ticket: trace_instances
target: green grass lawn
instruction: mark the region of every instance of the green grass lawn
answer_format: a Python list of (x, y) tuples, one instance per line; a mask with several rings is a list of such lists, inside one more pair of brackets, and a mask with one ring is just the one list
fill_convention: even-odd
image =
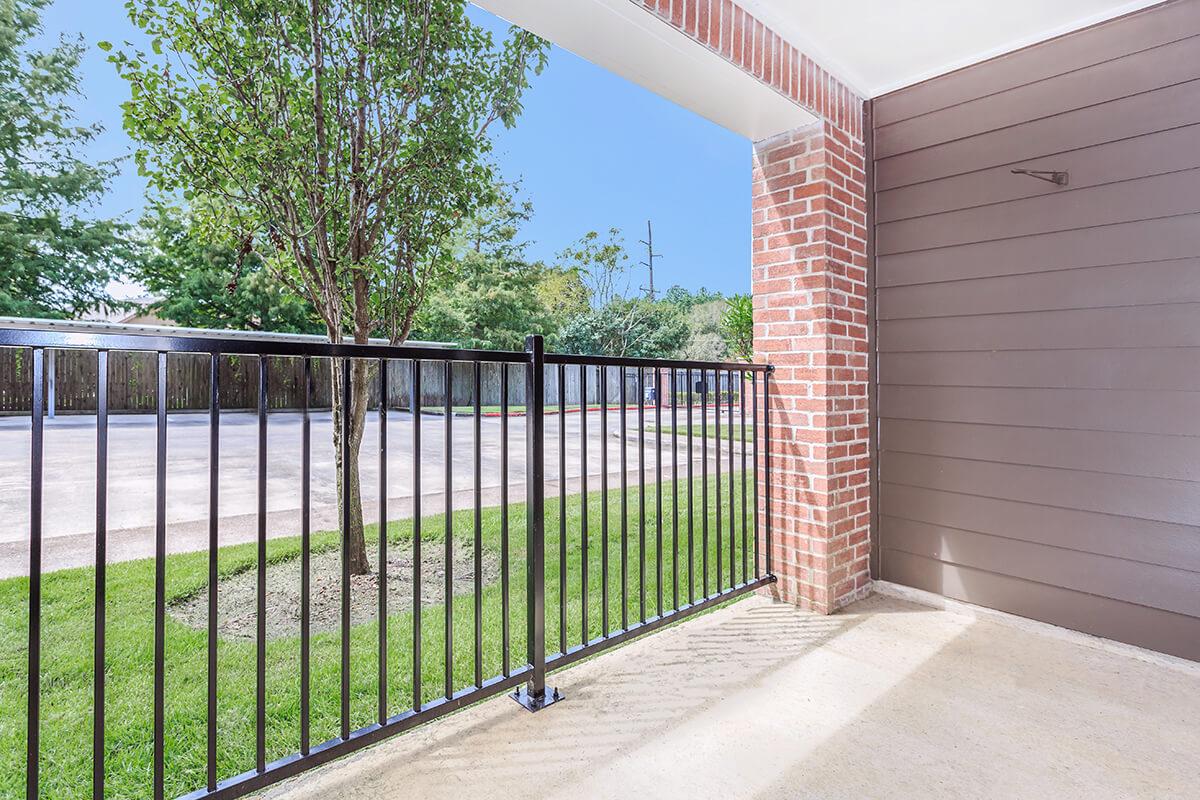
[[(735, 424), (732, 428), (723, 421), (719, 433), (721, 440), (728, 440), (732, 439), (738, 442), (742, 441), (742, 424)], [(697, 418), (693, 423), (692, 432), (693, 438), (698, 439), (704, 437), (705, 430)], [(745, 438), (747, 447), (751, 447), (753, 443), (754, 429), (753, 423), (745, 425)], [(711, 440), (716, 439), (718, 435), (717, 426), (710, 422), (707, 426), (707, 437)], [(680, 436), (686, 437), (687, 433), (686, 423), (681, 421), (678, 427)], [(672, 431), (670, 426), (664, 425), (661, 429), (665, 439)], [(648, 433), (657, 432), (658, 426), (651, 424), (647, 424), (646, 429)]]
[[(48, 573), (43, 580), (41, 796), (68, 799), (89, 795), (91, 778), (94, 570), (84, 568)], [(106, 797), (146, 798), (152, 776), (153, 561), (143, 560), (110, 565), (107, 574)], [(204, 785), (206, 744), (206, 634), (168, 618), (166, 622), (166, 757), (167, 797), (179, 796)], [(26, 742), (28, 579), (0, 580), (0, 797), (23, 797)], [(218, 649), (218, 773), (223, 779), (254, 767), (255, 643), (243, 640), (221, 640)], [(580, 539), (581, 495), (566, 498), (568, 646), (582, 642), (581, 564), (588, 560), (589, 639), (601, 635), (601, 495), (588, 496), (589, 546), (585, 554)], [(267, 642), (267, 761), (296, 752), (299, 741), (299, 635)], [(314, 745), (339, 733), (340, 633), (325, 633), (312, 636), (311, 734)], [(377, 622), (352, 627), (352, 728), (374, 722), (377, 699)], [(411, 707), (412, 609), (392, 609), (388, 620), (389, 714)], [(723, 584), (728, 585), (729, 525), (728, 475), (722, 477), (723, 532), (715, 536), (715, 478), (710, 478), (708, 509), (701, 509), (701, 481), (694, 482), (694, 557), (697, 595), (701, 593), (701, 526), (705, 512), (709, 519), (709, 590), (714, 592), (718, 542), (724, 559)], [(514, 504), (510, 509), (512, 667), (520, 668), (525, 647), (524, 506)], [(680, 557), (671, 553), (672, 483), (663, 483), (663, 596), (669, 609), (678, 565), (681, 603), (687, 601), (686, 482), (680, 482)], [(443, 605), (422, 610), (422, 688), (425, 702), (442, 695), (444, 681)], [(556, 652), (559, 644), (559, 498), (546, 498), (547, 650)], [(474, 677), (474, 622), (472, 594), (454, 596), (454, 688), (469, 687)], [(501, 672), (501, 587), (498, 580), (483, 590), (483, 674), (485, 679)], [(170, 555), (166, 575), (169, 601), (206, 590), (207, 554)], [(620, 625), (620, 491), (609, 492), (609, 610), (612, 629)], [(638, 487), (627, 492), (629, 568), (627, 609), (631, 622), (640, 618), (639, 589)], [(655, 485), (646, 486), (646, 615), (657, 614)], [(255, 544), (221, 548), (219, 573), (226, 577), (255, 567)], [(500, 509), (483, 510), (483, 546), (497, 555), (501, 550)], [(274, 563), (299, 556), (299, 537), (270, 539), (267, 557)], [(435, 514), (422, 520), (422, 547), (444, 546), (444, 518)], [(454, 513), (455, 547), (472, 547), (473, 510)], [(733, 549), (738, 581), (742, 580), (740, 473), (734, 507), (738, 528)], [(413, 524), (407, 520), (389, 524), (389, 542), (402, 546), (411, 542)], [(314, 534), (314, 550), (337, 548), (337, 533)], [(748, 481), (747, 491), (751, 549), (753, 500)], [(366, 535), (375, 541), (379, 531), (372, 525)]]

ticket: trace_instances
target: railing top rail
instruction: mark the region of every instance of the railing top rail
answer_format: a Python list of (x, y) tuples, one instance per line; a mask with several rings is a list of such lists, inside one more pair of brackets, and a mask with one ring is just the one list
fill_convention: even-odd
[(444, 361), (526, 362), (529, 356), (523, 351), (470, 350), (426, 345), (337, 344), (305, 341), (267, 340), (214, 336), (209, 337), (79, 332), (0, 328), (0, 347), (41, 347), (59, 349), (80, 349), (167, 352), (230, 355), (258, 355), (284, 357), (326, 357), (415, 359)]
[(774, 368), (768, 364), (745, 362), (725, 362), (627, 357), (581, 355), (547, 352), (544, 359), (547, 364), (626, 367), (638, 367), (667, 369), (720, 370), (769, 372)]
[[(375, 343), (363, 344), (322, 342), (303, 339), (280, 339), (216, 335), (209, 336), (111, 332), (84, 330), (6, 327), (0, 326), (0, 347), (38, 347), (54, 349), (77, 349), (287, 357), (365, 358), (415, 359), (437, 361), (493, 362), (523, 363), (529, 360), (529, 352), (457, 348), (427, 343), (392, 345)], [(767, 372), (773, 369), (770, 364), (587, 355), (547, 352), (544, 356), (546, 364), (672, 369)]]

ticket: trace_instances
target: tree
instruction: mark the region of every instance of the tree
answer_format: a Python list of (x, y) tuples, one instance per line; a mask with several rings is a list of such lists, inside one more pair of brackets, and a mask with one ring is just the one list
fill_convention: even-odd
[(164, 317), (182, 325), (205, 328), (305, 333), (321, 333), (321, 324), (315, 311), (307, 300), (292, 293), (270, 273), (259, 254), (252, 252), (239, 259), (239, 253), (226, 242), (211, 242), (192, 224), (188, 215), (171, 206), (158, 204), (145, 215), (141, 226), (148, 235), (148, 251), (132, 269), (132, 275), (152, 293), (161, 298), (151, 306)]
[(719, 299), (690, 306), (685, 314), (690, 335), (681, 351), (681, 356), (689, 360), (718, 361), (726, 359), (730, 352), (723, 334), (721, 323), (726, 304)]
[(532, 212), (530, 204), (515, 205), (511, 199), (505, 196), (473, 217), (457, 234), (453, 257), (458, 261), (455, 279), (444, 283), (432, 292), (426, 305), (418, 312), (415, 329), (422, 338), (453, 341), (470, 348), (520, 350), (528, 333), (546, 333), (551, 323), (549, 313), (542, 303), (539, 290), (545, 269), (540, 263), (529, 263), (525, 258), (526, 243), (517, 241), (520, 224), (529, 219)]
[(570, 320), (559, 334), (562, 349), (569, 353), (648, 358), (667, 358), (675, 355), (687, 341), (689, 332), (686, 320), (677, 307), (667, 303), (650, 301), (643, 298), (616, 298), (603, 307), (593, 309)]
[(593, 307), (605, 306), (615, 299), (627, 297), (629, 284), (626, 276), (631, 259), (625, 249), (621, 231), (617, 228), (609, 228), (607, 240), (601, 240), (599, 232), (589, 231), (575, 243), (558, 254), (559, 269), (577, 274), (586, 287), (589, 299)]
[(547, 347), (556, 349), (560, 347), (559, 333), (571, 319), (589, 312), (591, 308), (591, 293), (578, 269), (550, 266), (543, 269), (541, 278), (535, 290), (540, 304), (549, 319)]
[(730, 352), (740, 359), (747, 361), (752, 360), (754, 347), (753, 338), (753, 303), (750, 295), (736, 294), (726, 299), (726, 308), (721, 318), (721, 331)]
[(103, 193), (114, 171), (113, 162), (87, 163), (79, 155), (102, 128), (75, 124), (71, 96), (78, 94), (78, 69), (83, 47), (81, 40), (62, 39), (55, 47), (43, 52), (30, 50), (30, 41), (41, 32), (40, 13), (51, 0), (5, 0), (0, 3), (0, 315), (74, 317), (111, 299), (105, 287), (130, 254), (125, 225), (117, 221), (85, 218), (78, 212), (90, 208)]
[(663, 300), (679, 307), (685, 311), (689, 311), (697, 306), (723, 300), (722, 294), (716, 291), (712, 291), (702, 287), (695, 291), (691, 291), (678, 285), (673, 285), (663, 294)]
[[(455, 266), (445, 250), (451, 232), (490, 198), (494, 183), (488, 131), (497, 122), (511, 127), (521, 112), (521, 96), (546, 59), (547, 43), (515, 28), (501, 45), (466, 17), (464, 0), (127, 0), (129, 17), (153, 41), (150, 54), (137, 49), (115, 50), (109, 58), (130, 85), (131, 99), (124, 106), (125, 127), (141, 145), (134, 158), (155, 189), (183, 195), (209, 230), (235, 242), (239, 253), (258, 252), (276, 277), (313, 305), (331, 341), (366, 343), (373, 332), (399, 344), (407, 338), (428, 290)], [(369, 572), (363, 536), (358, 464), (365, 418), (370, 364), (352, 360), (348, 409), (334, 390), (335, 463), (350, 492), (349, 559), (353, 573)], [(336, 388), (342, 384), (341, 360), (332, 369)], [(341, 447), (343, 425), (348, 426), (348, 452)]]
[(656, 302), (640, 297), (628, 297), (629, 283), (627, 276), (630, 261), (619, 229), (611, 228), (605, 241), (594, 231), (587, 233), (576, 244), (559, 253), (559, 269), (579, 274), (588, 291), (592, 305), (584, 312), (574, 314), (559, 331), (559, 345), (565, 352), (634, 357), (668, 357), (676, 354), (688, 338), (687, 323), (678, 306), (667, 302)]

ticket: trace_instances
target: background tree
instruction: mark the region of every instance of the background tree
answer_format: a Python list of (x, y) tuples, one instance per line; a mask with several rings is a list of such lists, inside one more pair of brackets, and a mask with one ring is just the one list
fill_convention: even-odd
[(726, 307), (721, 319), (721, 331), (730, 352), (737, 358), (747, 361), (752, 360), (754, 347), (753, 336), (753, 303), (750, 295), (737, 294), (725, 299)]
[(689, 332), (688, 338), (680, 353), (681, 357), (693, 360), (725, 360), (730, 353), (722, 327), (722, 320), (726, 307), (725, 301), (720, 299), (694, 304), (686, 309), (686, 320)]
[[(494, 178), (486, 157), (490, 149), (489, 128), (497, 122), (511, 126), (520, 114), (522, 93), (544, 64), (548, 45), (515, 28), (501, 45), (467, 18), (462, 0), (128, 0), (129, 17), (152, 41), (151, 52), (119, 50), (109, 57), (130, 86), (131, 100), (124, 105), (125, 128), (142, 146), (134, 157), (156, 190), (184, 195), (210, 230), (237, 242), (238, 253), (258, 252), (278, 279), (313, 305), (331, 341), (367, 342), (373, 332), (399, 344), (407, 338), (428, 290), (454, 266), (444, 247), (452, 231), (491, 196)], [(351, 366), (349, 409), (334, 390), (334, 438), (339, 478), (347, 469), (351, 570), (369, 572), (363, 537), (358, 461), (364, 425), (370, 365), (356, 361)], [(348, 425), (349, 452), (341, 448), (342, 425)], [(332, 379), (341, 386), (342, 364), (336, 360)]]
[(679, 307), (672, 303), (651, 301), (643, 297), (630, 297), (629, 265), (631, 260), (625, 249), (620, 229), (611, 228), (605, 240), (595, 231), (587, 233), (577, 243), (559, 253), (559, 270), (577, 273), (587, 288), (591, 303), (587, 310), (573, 314), (560, 328), (558, 345), (564, 352), (636, 357), (671, 357), (687, 342), (688, 332), (686, 320)]
[(159, 299), (150, 306), (163, 317), (184, 326), (239, 330), (254, 330), (299, 333), (320, 333), (324, 329), (310, 302), (293, 293), (269, 271), (259, 253), (251, 252), (243, 256), (227, 242), (209, 242), (205, 233), (193, 225), (187, 214), (171, 206), (160, 204), (151, 208), (142, 220), (142, 229), (147, 235), (147, 251), (130, 270), (133, 277)]
[(674, 356), (688, 340), (689, 332), (686, 319), (676, 306), (661, 302), (652, 302), (643, 298), (618, 298), (601, 307), (572, 318), (559, 333), (561, 349), (569, 353), (651, 358), (668, 358)]
[(40, 14), (50, 0), (3, 0), (0, 4), (0, 315), (55, 317), (74, 317), (111, 299), (105, 288), (129, 255), (125, 225), (115, 221), (83, 218), (78, 212), (90, 208), (103, 193), (115, 169), (111, 161), (90, 165), (79, 156), (101, 127), (75, 125), (71, 98), (78, 93), (78, 68), (83, 46), (80, 39), (64, 39), (45, 52), (30, 49), (30, 41), (41, 32)]
[(547, 333), (552, 321), (538, 291), (546, 268), (539, 263), (529, 263), (525, 257), (526, 243), (518, 240), (520, 226), (531, 217), (532, 209), (528, 203), (516, 205), (510, 197), (501, 195), (495, 203), (479, 212), (456, 233), (451, 255), (457, 263), (453, 279), (445, 281), (431, 293), (427, 302), (417, 315), (415, 329), (420, 338), (455, 342), (467, 348), (519, 350), (522, 346), (528, 333)]

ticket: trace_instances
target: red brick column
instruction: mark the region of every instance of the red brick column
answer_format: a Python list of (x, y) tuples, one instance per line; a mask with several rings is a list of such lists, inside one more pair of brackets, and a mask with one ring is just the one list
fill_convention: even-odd
[(755, 145), (753, 288), (756, 352), (777, 367), (772, 378), (772, 493), (774, 532), (773, 554), (778, 596), (825, 614), (869, 592), (869, 521), (868, 380), (864, 158), (862, 146), (826, 121)]
[(632, 0), (813, 113), (819, 122), (754, 145), (752, 294), (754, 295), (756, 356), (777, 366), (771, 382), (773, 568), (780, 581), (771, 589), (778, 597), (825, 614), (869, 593), (869, 461), (867, 312), (866, 175), (862, 100), (829, 73), (731, 0)]

